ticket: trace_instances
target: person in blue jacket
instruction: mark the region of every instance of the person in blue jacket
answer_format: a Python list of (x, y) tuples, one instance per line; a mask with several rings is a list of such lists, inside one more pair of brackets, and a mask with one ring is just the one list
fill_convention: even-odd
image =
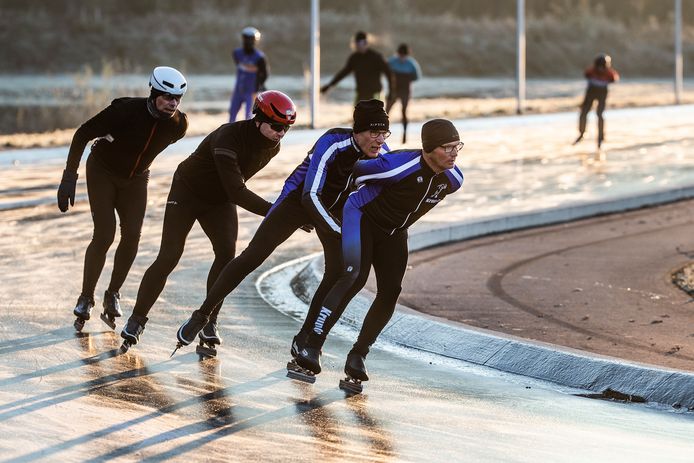
[(403, 42), (397, 49), (397, 54), (388, 59), (388, 64), (393, 74), (395, 87), (393, 93), (388, 95), (387, 101), (386, 112), (390, 113), (390, 111), (395, 102), (399, 99), (401, 103), (401, 109), (403, 129), (402, 144), (406, 143), (406, 135), (408, 122), (407, 115), (407, 109), (411, 94), (412, 82), (421, 78), (421, 69), (418, 62), (411, 56), (409, 46)]
[(210, 318), (216, 319), (224, 298), (230, 293), (254, 270), (263, 263), (278, 246), (285, 241), (298, 229), (306, 225), (314, 226), (323, 247), (325, 258), (325, 270), (323, 279), (312, 300), (307, 318), (291, 349), (292, 355), (296, 356), (296, 347), (307, 336), (320, 309), (320, 304), (328, 291), (334, 284), (341, 271), (341, 211), (350, 190), (353, 166), (360, 159), (375, 158), (389, 149), (385, 142), (389, 135), (389, 120), (382, 101), (373, 99), (358, 102), (353, 113), (353, 129), (335, 128), (329, 130), (318, 139), (304, 160), (286, 180), (282, 191), (245, 250), (226, 265), (209, 291), (204, 302), (180, 328), (177, 334), (180, 345), (188, 345), (200, 334), (201, 341), (206, 342), (210, 339), (204, 332)]
[(442, 119), (433, 119), (423, 124), (421, 136), (423, 148), (396, 150), (372, 160), (358, 161), (353, 170), (357, 190), (350, 195), (343, 209), (342, 234), (343, 269), (340, 276), (325, 298), (305, 344), (300, 347), (296, 361), (301, 367), (315, 374), (321, 371), (320, 359), (322, 347), (328, 334), (343, 312), (349, 302), (365, 284), (372, 265), (375, 271), (377, 286), (376, 296), (367, 314), (358, 337), (347, 357), (345, 371), (349, 378), (358, 382), (369, 380), (364, 361), (369, 349), (392, 316), (399, 295), (408, 260), (408, 228), (447, 196), (459, 190), (463, 183), (463, 174), (455, 164), (456, 157), (463, 144), (452, 122)]
[(255, 27), (245, 27), (241, 33), (243, 46), (233, 50), (233, 58), (237, 68), (236, 83), (231, 97), (229, 113), (229, 122), (235, 122), (242, 104), (245, 104), (245, 119), (251, 119), (252, 109), (256, 94), (265, 90), (265, 82), (268, 77), (268, 63), (265, 54), (255, 46), (260, 39), (262, 34)]

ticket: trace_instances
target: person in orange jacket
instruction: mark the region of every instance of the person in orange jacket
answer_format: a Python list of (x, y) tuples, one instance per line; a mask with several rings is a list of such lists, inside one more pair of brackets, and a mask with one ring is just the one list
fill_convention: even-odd
[(616, 70), (611, 67), (611, 57), (606, 54), (602, 53), (597, 55), (592, 66), (585, 70), (584, 75), (587, 80), (588, 84), (581, 108), (579, 119), (579, 135), (574, 144), (580, 142), (583, 138), (586, 127), (587, 116), (592, 107), (595, 100), (598, 102), (596, 112), (598, 119), (598, 148), (600, 148), (604, 140), (604, 121), (603, 114), (606, 104), (606, 100), (608, 92), (608, 85), (619, 80), (619, 75)]

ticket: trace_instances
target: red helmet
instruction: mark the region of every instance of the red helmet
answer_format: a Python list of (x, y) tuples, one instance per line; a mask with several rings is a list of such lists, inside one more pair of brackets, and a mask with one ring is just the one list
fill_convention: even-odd
[(253, 107), (253, 112), (256, 116), (255, 117), (261, 120), (271, 122), (277, 122), (283, 124), (290, 125), (294, 124), (296, 117), (296, 107), (290, 98), (285, 94), (279, 91), (269, 90), (258, 94)]

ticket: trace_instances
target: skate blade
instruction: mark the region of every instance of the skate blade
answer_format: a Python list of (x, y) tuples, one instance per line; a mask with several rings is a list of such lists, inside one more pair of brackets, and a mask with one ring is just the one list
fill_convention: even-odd
[(86, 321), (87, 320), (78, 317), (75, 321), (73, 325), (76, 330), (76, 331), (81, 332), (85, 325)]
[(180, 342), (178, 342), (176, 346), (170, 356), (171, 359), (173, 356), (179, 348), (183, 347), (183, 344)]
[(126, 341), (124, 342), (123, 342), (118, 351), (120, 354), (124, 354), (128, 352), (128, 351), (131, 346), (131, 344)]
[(351, 394), (359, 394), (363, 392), (363, 384), (358, 380), (348, 377), (340, 381), (339, 388)]
[(101, 320), (112, 329), (115, 330), (116, 328), (115, 320), (110, 318), (104, 313), (103, 312), (100, 316)]
[(196, 348), (196, 353), (201, 356), (204, 357), (215, 358), (217, 355), (217, 351), (215, 348), (202, 345), (198, 345)]
[(316, 377), (314, 373), (309, 370), (305, 369), (301, 367), (293, 360), (287, 363), (287, 378), (293, 379), (312, 384), (316, 382)]

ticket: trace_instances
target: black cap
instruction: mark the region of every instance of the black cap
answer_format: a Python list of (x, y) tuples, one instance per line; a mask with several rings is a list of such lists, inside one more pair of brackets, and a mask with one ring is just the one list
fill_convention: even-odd
[(354, 37), (354, 41), (357, 42), (364, 40), (367, 40), (367, 35), (366, 33), (362, 31), (358, 31), (355, 35)]
[(422, 127), (421, 136), (423, 148), (425, 152), (430, 153), (437, 147), (454, 141), (460, 141), (459, 133), (451, 121), (443, 119), (432, 119), (424, 124)]
[(354, 134), (368, 130), (383, 131), (389, 130), (389, 119), (384, 107), (384, 103), (378, 99), (360, 100), (355, 107), (353, 115), (354, 122), (353, 127)]

